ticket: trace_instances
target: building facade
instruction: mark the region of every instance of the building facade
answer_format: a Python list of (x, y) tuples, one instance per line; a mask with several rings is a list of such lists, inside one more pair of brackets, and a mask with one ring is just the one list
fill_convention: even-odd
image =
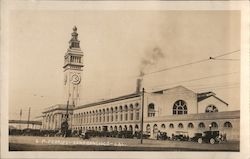
[[(70, 42), (70, 47), (65, 56), (64, 74), (65, 78), (64, 85), (66, 95), (65, 96), (65, 101), (69, 101), (67, 110), (67, 105), (57, 105), (49, 108), (43, 112), (43, 124), (42, 128), (51, 130), (55, 129), (60, 130), (60, 124), (69, 113), (69, 123), (71, 131), (84, 131), (88, 130), (105, 131), (140, 131), (142, 130), (150, 135), (150, 138), (156, 138), (157, 131), (167, 132), (168, 136), (179, 133), (187, 134), (191, 138), (195, 133), (202, 132), (209, 130), (218, 130), (222, 133), (227, 134), (227, 139), (232, 140), (239, 140), (240, 111), (228, 111), (229, 105), (224, 101), (216, 96), (216, 94), (212, 92), (197, 93), (182, 86), (178, 86), (153, 92), (142, 93), (140, 85), (140, 80), (138, 80), (136, 89), (134, 93), (110, 99), (83, 105), (79, 105), (78, 102), (80, 94), (79, 89), (81, 86), (81, 78), (83, 63), (83, 54), (80, 49), (79, 42), (77, 38), (76, 27), (75, 27), (72, 34), (72, 38)], [(142, 109), (144, 118), (143, 127), (141, 127), (142, 115)], [(144, 97), (144, 101), (142, 101), (142, 94)]]
[[(215, 94), (211, 92), (200, 93), (198, 94), (182, 86), (178, 86), (176, 87), (156, 92), (146, 93), (144, 95), (144, 114), (143, 131), (149, 134), (151, 138), (156, 138), (157, 133), (158, 131), (165, 132), (169, 135), (181, 133), (185, 134), (191, 137), (196, 133), (200, 133), (209, 130), (217, 130), (226, 135), (229, 140), (239, 140), (239, 133), (240, 111), (227, 111), (228, 107), (227, 103), (215, 96)], [(135, 132), (141, 130), (142, 104), (141, 92), (132, 94), (95, 103), (79, 106), (74, 109), (72, 120), (72, 129), (79, 131), (93, 130), (102, 131), (112, 131), (116, 130), (119, 131), (126, 130)]]

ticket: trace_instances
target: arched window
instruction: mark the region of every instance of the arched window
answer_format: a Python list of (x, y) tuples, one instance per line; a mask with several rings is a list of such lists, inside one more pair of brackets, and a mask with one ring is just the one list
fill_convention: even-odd
[(154, 124), (153, 129), (154, 134), (155, 133), (158, 132), (158, 128), (157, 124)]
[(120, 113), (120, 121), (124, 120), (123, 119), (123, 112), (122, 114), (123, 109), (121, 105), (119, 109)]
[(225, 122), (224, 124), (224, 128), (232, 128), (232, 126), (231, 122)]
[(207, 113), (214, 112), (218, 112), (218, 110), (216, 106), (214, 105), (208, 105), (206, 108), (205, 112)]
[(110, 127), (110, 131), (113, 131), (113, 127), (111, 125)]
[(200, 123), (199, 123), (198, 127), (201, 128), (205, 128), (205, 124), (202, 122)]
[(181, 123), (180, 123), (177, 125), (179, 126), (177, 127), (182, 129), (183, 128), (183, 124)]
[(99, 113), (98, 115), (98, 110), (96, 110), (96, 122), (98, 122), (98, 117)]
[(106, 116), (107, 120), (106, 118), (107, 122), (109, 122), (109, 114), (110, 112), (108, 107), (106, 110), (106, 114), (107, 118)]
[(110, 110), (111, 120), (110, 118), (111, 122), (113, 122), (113, 120), (114, 110), (112, 106)]
[(128, 119), (128, 106), (126, 104), (124, 108), (125, 112), (125, 121), (129, 120)]
[(115, 121), (118, 121), (118, 107), (116, 105), (115, 110)]
[(148, 123), (146, 127), (146, 131), (149, 135), (150, 133), (151, 129), (149, 124)]
[(155, 115), (155, 105), (152, 103), (151, 102), (148, 106), (148, 117), (154, 117)]
[(216, 122), (212, 122), (211, 125), (212, 128), (218, 128), (218, 124)]
[(105, 122), (105, 109), (103, 109), (103, 122)]
[(165, 124), (162, 124), (161, 127), (163, 129), (167, 128), (166, 127)]
[(183, 100), (179, 100), (175, 102), (173, 108), (173, 114), (181, 115), (182, 114), (187, 114), (187, 105), (185, 101)]
[(136, 120), (139, 120), (140, 116), (140, 114), (139, 109), (140, 111), (139, 103), (137, 103), (135, 104), (136, 112)]
[(99, 110), (99, 122), (103, 121), (101, 120), (102, 118), (102, 112), (103, 111)]
[(124, 131), (127, 131), (127, 125), (124, 126)]
[(138, 131), (139, 127), (136, 123), (135, 127), (135, 131)]
[(122, 131), (122, 126), (120, 124), (119, 129), (119, 131)]
[(133, 115), (134, 117), (133, 110), (133, 104), (130, 104), (130, 120), (133, 120)]
[(188, 126), (188, 128), (194, 128), (194, 127), (193, 123), (189, 123)]
[(92, 111), (92, 121), (94, 124), (95, 120), (95, 111)]
[(133, 129), (132, 125), (129, 125), (129, 131), (133, 131)]
[(170, 123), (169, 126), (169, 128), (174, 128), (174, 124)]

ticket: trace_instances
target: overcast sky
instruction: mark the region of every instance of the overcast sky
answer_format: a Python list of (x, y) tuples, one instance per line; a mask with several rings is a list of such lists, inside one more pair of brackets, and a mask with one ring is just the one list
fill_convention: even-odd
[[(134, 92), (137, 77), (141, 68), (141, 62), (152, 58), (152, 53), (157, 47), (157, 52), (162, 55), (144, 69), (145, 73), (154, 72), (162, 69), (212, 57), (240, 49), (240, 13), (236, 11), (44, 11), (26, 11), (20, 10), (11, 12), (9, 30), (9, 43), (10, 47), (9, 62), (9, 96), (10, 104), (9, 111), (10, 119), (19, 119), (19, 110), (23, 108), (23, 119), (27, 118), (28, 107), (31, 107), (32, 117), (38, 116), (45, 107), (64, 102), (63, 97), (63, 71), (64, 55), (67, 50), (74, 24), (78, 27), (80, 45), (84, 55), (83, 87), (80, 95), (82, 104)], [(169, 70), (144, 76), (143, 86), (149, 91), (182, 85), (196, 92), (212, 91), (216, 93), (218, 97), (229, 103), (229, 110), (239, 110), (240, 60), (211, 60), (205, 62)], [(240, 59), (240, 51), (226, 56), (221, 57), (221, 59)], [(202, 78), (212, 76), (214, 78)], [(200, 80), (192, 80), (201, 78)]]

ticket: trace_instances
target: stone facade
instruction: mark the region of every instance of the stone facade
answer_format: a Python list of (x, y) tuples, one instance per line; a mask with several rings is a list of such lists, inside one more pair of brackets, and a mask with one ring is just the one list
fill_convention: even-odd
[[(229, 140), (239, 140), (239, 133), (240, 111), (227, 111), (228, 106), (227, 103), (220, 99), (210, 92), (204, 93), (202, 97), (198, 94), (182, 86), (155, 92), (146, 93), (144, 97), (144, 118), (143, 131), (149, 133), (151, 138), (155, 138), (158, 131), (164, 131), (170, 136), (179, 132), (181, 132), (191, 137), (196, 133), (210, 130), (218, 130), (222, 133), (226, 133)], [(141, 130), (141, 115), (142, 101), (140, 92), (99, 102), (84, 105), (73, 108), (70, 112), (70, 126), (73, 131), (78, 131), (95, 130), (100, 131), (127, 130), (135, 132)], [(46, 114), (44, 120), (49, 119), (49, 122), (44, 122), (43, 129), (59, 129), (58, 124), (60, 124), (62, 119), (61, 115), (65, 110), (56, 109), (56, 107), (49, 111), (43, 112)], [(205, 111), (212, 105), (215, 111), (207, 112)]]

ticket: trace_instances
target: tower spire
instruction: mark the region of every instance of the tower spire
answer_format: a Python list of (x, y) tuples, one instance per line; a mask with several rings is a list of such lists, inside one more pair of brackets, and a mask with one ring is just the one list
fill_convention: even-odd
[(69, 46), (70, 50), (72, 48), (78, 48), (81, 46), (79, 45), (80, 41), (78, 39), (77, 27), (75, 25), (73, 28), (73, 31), (71, 35), (72, 35), (72, 37), (70, 41), (69, 42)]

